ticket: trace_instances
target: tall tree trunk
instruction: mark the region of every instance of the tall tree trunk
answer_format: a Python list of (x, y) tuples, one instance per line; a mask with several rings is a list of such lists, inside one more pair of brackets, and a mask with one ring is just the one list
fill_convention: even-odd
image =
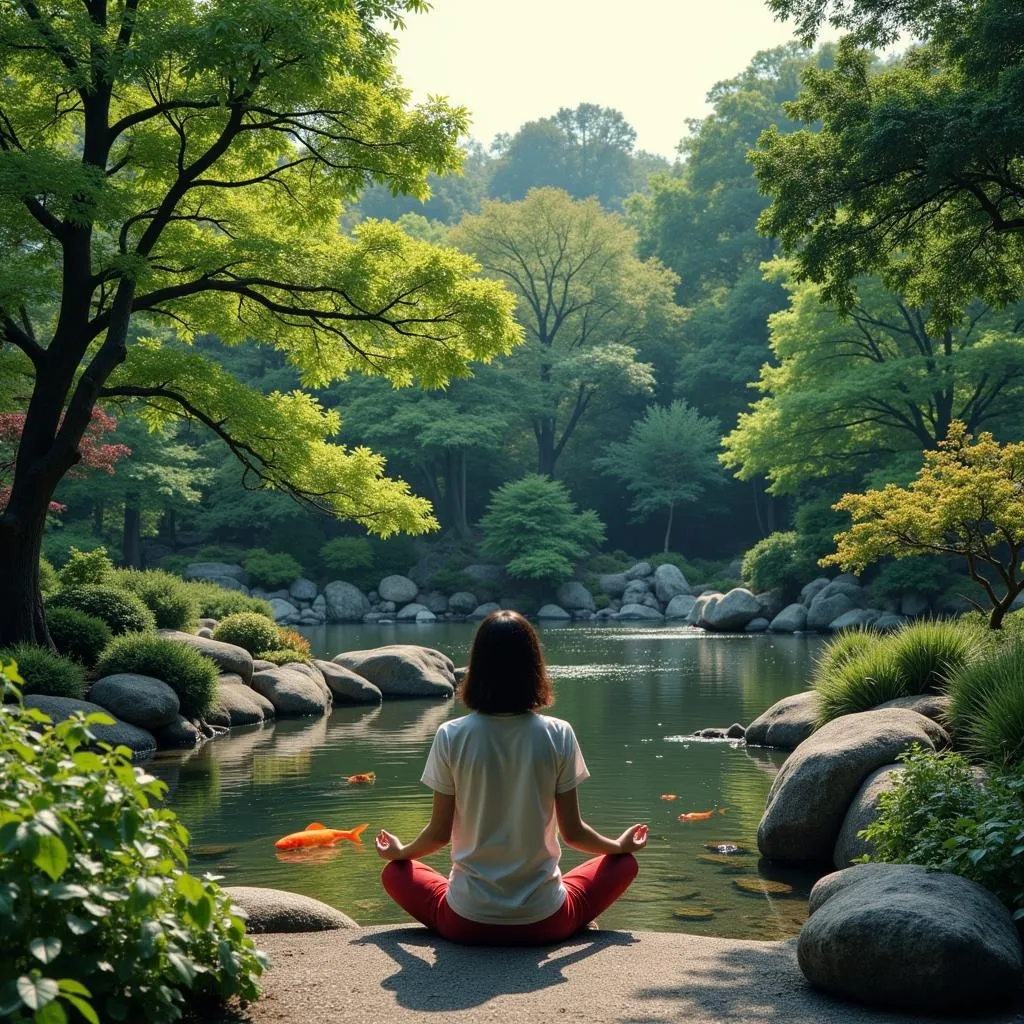
[(0, 587), (0, 646), (24, 642), (53, 647), (46, 626), (39, 586), (39, 563), (47, 503), (43, 503), (42, 509), (29, 516), (16, 516), (8, 513), (0, 517), (0, 563), (4, 568), (3, 583)]
[(462, 449), (460, 459), (461, 463), (460, 470), (460, 492), (461, 496), (460, 505), (461, 516), (459, 530), (461, 536), (466, 537), (469, 533), (467, 502), (467, 451)]
[(93, 531), (98, 536), (102, 536), (104, 527), (105, 500), (101, 497), (97, 497), (94, 501), (93, 512)]
[(673, 524), (674, 514), (674, 503), (670, 503), (668, 507), (668, 517), (666, 529), (664, 537), (663, 553), (668, 553), (670, 549), (670, 538)]
[(132, 568), (142, 568), (141, 533), (141, 510), (139, 506), (138, 495), (134, 493), (128, 493), (125, 498), (123, 527), (122, 556), (125, 565)]
[(546, 417), (540, 421), (536, 432), (538, 447), (538, 474), (554, 478), (556, 457), (555, 450), (555, 426), (553, 418)]
[(167, 506), (164, 510), (161, 519), (159, 530), (160, 537), (172, 548), (176, 546), (176, 512), (173, 506)]

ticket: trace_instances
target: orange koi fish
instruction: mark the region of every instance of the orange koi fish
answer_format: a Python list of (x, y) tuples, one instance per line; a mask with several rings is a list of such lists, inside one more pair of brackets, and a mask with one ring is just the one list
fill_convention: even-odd
[(660, 799), (664, 801), (673, 801), (677, 799), (677, 794), (662, 794)]
[[(686, 821), (707, 820), (713, 817), (716, 812), (714, 809), (704, 812), (690, 812), (679, 815), (679, 821)], [(727, 808), (718, 808), (717, 813), (722, 814), (726, 813)]]
[(375, 780), (375, 772), (369, 772), (367, 773), (362, 773), (349, 776), (346, 780), (348, 784), (358, 784), (373, 783)]
[(275, 844), (276, 849), (288, 850), (300, 848), (330, 846), (340, 841), (347, 840), (361, 845), (361, 833), (368, 827), (368, 823), (362, 824), (351, 830), (330, 829), (318, 822), (312, 822), (302, 831), (288, 835), (278, 840)]

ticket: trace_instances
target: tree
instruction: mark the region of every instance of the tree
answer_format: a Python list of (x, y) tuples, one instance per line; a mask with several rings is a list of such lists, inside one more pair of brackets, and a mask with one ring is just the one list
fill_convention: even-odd
[(929, 328), (929, 310), (916, 308), (872, 278), (858, 282), (858, 299), (845, 318), (824, 303), (823, 287), (795, 281), (791, 265), (780, 262), (771, 271), (785, 283), (791, 304), (770, 318), (773, 361), (764, 365), (756, 386), (762, 395), (725, 439), (723, 461), (745, 479), (761, 474), (769, 479), (773, 494), (792, 493), (808, 481), (848, 474), (861, 477), (870, 470), (892, 474), (902, 464), (912, 473), (922, 449), (933, 449), (947, 437), (952, 422), (961, 420), (972, 433), (985, 426), (1014, 434), (1024, 427), (1024, 306), (1000, 313), (976, 300), (959, 322), (940, 332)]
[(502, 561), (512, 577), (554, 584), (572, 578), (576, 562), (598, 546), (604, 535), (604, 527), (592, 510), (578, 511), (564, 485), (541, 475), (528, 475), (520, 480), (503, 485), (492, 495), (487, 512), (480, 523), (484, 536), (483, 549), (486, 555)]
[(649, 390), (653, 383), (650, 367), (638, 361), (636, 346), (646, 335), (673, 329), (683, 315), (672, 299), (675, 277), (655, 260), (640, 261), (633, 253), (635, 234), (617, 215), (605, 213), (596, 200), (573, 201), (563, 190), (535, 189), (521, 203), (484, 202), (480, 215), (468, 217), (452, 231), (451, 240), (478, 260), (488, 274), (510, 285), (517, 297), (519, 318), (526, 331), (527, 342), (507, 361), (508, 372), (516, 379), (518, 408), (528, 417), (536, 437), (539, 474), (554, 475), (558, 459), (599, 394)]
[[(1011, 0), (969, 0), (965, 3), (865, 0), (769, 0), (778, 15), (798, 18), (806, 36), (812, 36), (826, 19), (854, 33), (840, 47), (834, 70), (807, 72), (801, 98), (789, 108), (791, 116), (815, 127), (786, 136), (767, 131), (754, 158), (762, 188), (773, 200), (761, 221), (764, 232), (780, 237), (785, 250), (797, 258), (800, 275), (823, 285), (827, 298), (845, 309), (853, 305), (856, 279), (873, 272), (916, 305), (930, 304), (937, 329), (954, 324), (976, 294), (995, 306), (1017, 300), (1024, 292), (1024, 219), (1020, 212), (1024, 191), (1024, 120), (1021, 116), (1020, 85), (1024, 31), (1019, 5)], [(897, 65), (872, 75), (870, 47), (892, 42), (902, 31), (924, 41)]]
[(723, 480), (717, 457), (720, 440), (719, 421), (702, 416), (683, 401), (676, 401), (667, 407), (652, 406), (631, 428), (626, 441), (609, 444), (604, 455), (595, 460), (596, 468), (623, 481), (634, 496), (631, 507), (641, 521), (658, 512), (668, 512), (662, 551), (669, 552), (675, 510), (678, 505), (697, 502), (709, 487)]
[(857, 573), (883, 557), (903, 558), (920, 555), (956, 555), (966, 559), (971, 577), (981, 586), (991, 605), (989, 628), (998, 629), (1016, 597), (1024, 590), (1022, 558), (1024, 551), (1024, 502), (1020, 499), (1024, 482), (1024, 442), (1000, 445), (985, 431), (975, 440), (962, 423), (954, 423), (937, 449), (924, 452), (924, 464), (907, 489), (890, 484), (880, 490), (845, 495), (835, 507), (852, 515), (852, 526), (836, 537), (837, 551), (821, 561), (823, 565), (835, 564)]
[(205, 332), (229, 345), (250, 338), (283, 351), (308, 386), (320, 386), (355, 371), (433, 387), (468, 372), (467, 362), (509, 351), (517, 340), (509, 298), (492, 282), (474, 279), (475, 264), (462, 254), (410, 239), (392, 225), (370, 220), (345, 237), (337, 228), (342, 206), (371, 182), (423, 196), (426, 174), (456, 168), (466, 112), (435, 100), (410, 109), (393, 67), (394, 42), (386, 31), (422, 0), (360, 0), (325, 6), (317, 0), (267, 0), (263, 3), (88, 0), (72, 9), (52, 3), (6, 4), (0, 11), (0, 219), (1, 337), (33, 362), (34, 376), (8, 504), (0, 517), (0, 641), (47, 640), (36, 570), (46, 510), (56, 485), (80, 458), (79, 444), (98, 403), (143, 402), (153, 423), (184, 416), (209, 426), (241, 461), (248, 477), (338, 516), (357, 519), (381, 534), (432, 528), (428, 505), (399, 480), (388, 480), (380, 457), (330, 443), (339, 419), (302, 393), (259, 395), (199, 354), (144, 338), (146, 320), (171, 325), (185, 340)]

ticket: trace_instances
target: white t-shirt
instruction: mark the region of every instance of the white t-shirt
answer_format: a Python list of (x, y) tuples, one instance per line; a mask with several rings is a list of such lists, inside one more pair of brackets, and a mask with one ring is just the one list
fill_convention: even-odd
[(571, 725), (563, 720), (530, 712), (512, 715), (491, 715), (474, 712), (441, 725), (435, 736), (421, 780), (431, 789), (456, 798), (451, 845), (452, 868), (447, 899), (454, 912), (478, 923), (523, 924), (538, 922), (559, 910), (565, 899), (558, 863), (561, 851), (556, 832), (555, 795), (570, 791), (590, 776)]

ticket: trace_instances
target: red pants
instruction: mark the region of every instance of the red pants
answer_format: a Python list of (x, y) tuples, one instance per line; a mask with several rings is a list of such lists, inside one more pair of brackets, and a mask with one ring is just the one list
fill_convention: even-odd
[(450, 941), (473, 945), (541, 945), (561, 941), (583, 929), (626, 891), (638, 872), (638, 864), (633, 854), (597, 856), (563, 875), (562, 880), (567, 895), (563, 906), (548, 918), (529, 924), (490, 924), (474, 922), (457, 914), (447, 903), (448, 879), (429, 866), (417, 861), (392, 861), (384, 868), (382, 880), (385, 890), (402, 909), (430, 929)]

